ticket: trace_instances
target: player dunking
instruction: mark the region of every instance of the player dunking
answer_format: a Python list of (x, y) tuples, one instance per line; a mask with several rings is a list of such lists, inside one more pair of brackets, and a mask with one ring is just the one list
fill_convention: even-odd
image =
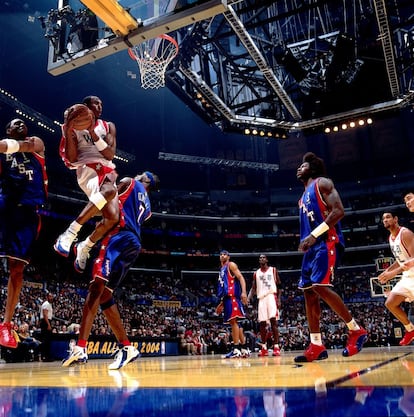
[(45, 164), (45, 147), (43, 141), (37, 136), (27, 137), (28, 130), (23, 120), (19, 119), (14, 119), (6, 125), (7, 138), (0, 141), (0, 178), (2, 187), (1, 192), (3, 203), (1, 211), (2, 226), (1, 252), (0, 256), (7, 257), (10, 275), (7, 290), (7, 298), (3, 322), (0, 326), (0, 345), (16, 349), (17, 343), (11, 331), (11, 323), (23, 284), (23, 272), (31, 257), (34, 245), (40, 231), (41, 221), (38, 209), (46, 202), (48, 181)]
[(325, 166), (323, 160), (310, 151), (303, 156), (302, 163), (297, 170), (297, 177), (304, 185), (305, 190), (299, 202), (300, 230), (300, 238), (299, 251), (304, 252), (300, 280), (298, 286), (304, 293), (306, 313), (310, 334), (310, 345), (301, 356), (295, 357), (295, 362), (311, 362), (315, 360), (325, 359), (329, 356), (323, 344), (320, 329), (321, 299), (344, 320), (349, 330), (348, 340), (342, 355), (348, 357), (358, 353), (367, 339), (367, 332), (356, 323), (340, 296), (333, 290), (331, 281), (334, 270), (339, 260), (338, 256), (344, 244), (343, 237), (339, 222), (344, 217), (344, 209), (339, 195), (331, 179), (325, 177)]
[(68, 257), (72, 245), (83, 225), (94, 216), (101, 213), (103, 218), (92, 233), (86, 240), (75, 245), (76, 258), (74, 265), (77, 272), (82, 272), (85, 268), (89, 253), (94, 244), (116, 225), (119, 219), (117, 207), (118, 203), (117, 194), (115, 183), (117, 175), (115, 165), (112, 161), (115, 155), (116, 147), (116, 129), (114, 123), (104, 121), (100, 118), (103, 106), (99, 97), (93, 96), (84, 97), (83, 103), (94, 113), (96, 121), (94, 129), (78, 131), (72, 128), (72, 121), (68, 118), (63, 126), (63, 135), (60, 148), (60, 154), (66, 165), (76, 170), (78, 184), (89, 199), (89, 203), (75, 220), (71, 223), (66, 231), (59, 236), (54, 246), (55, 251), (63, 256)]

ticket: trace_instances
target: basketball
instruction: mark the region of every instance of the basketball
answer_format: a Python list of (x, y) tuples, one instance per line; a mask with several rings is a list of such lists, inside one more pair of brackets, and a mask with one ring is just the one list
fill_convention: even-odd
[(95, 117), (93, 113), (86, 105), (82, 104), (74, 104), (65, 111), (64, 116), (66, 122), (71, 122), (74, 129), (79, 130), (83, 130), (88, 129), (92, 127), (95, 121)]

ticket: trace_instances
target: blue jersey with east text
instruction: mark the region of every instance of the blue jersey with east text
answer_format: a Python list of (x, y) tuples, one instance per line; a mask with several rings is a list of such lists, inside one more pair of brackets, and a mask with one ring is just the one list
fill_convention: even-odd
[(48, 181), (47, 177), (44, 157), (36, 153), (17, 152), (10, 154), (0, 154), (0, 174), (3, 203), (9, 206), (14, 207), (18, 205), (25, 206), (40, 206), (46, 202)]
[[(328, 207), (323, 199), (318, 186), (319, 178), (316, 178), (305, 190), (299, 202), (300, 230), (300, 239), (301, 241), (306, 237), (319, 225), (326, 220), (329, 213)], [(323, 239), (333, 241), (344, 246), (344, 239), (339, 221), (335, 226), (331, 227), (327, 232), (318, 238), (319, 240)]]

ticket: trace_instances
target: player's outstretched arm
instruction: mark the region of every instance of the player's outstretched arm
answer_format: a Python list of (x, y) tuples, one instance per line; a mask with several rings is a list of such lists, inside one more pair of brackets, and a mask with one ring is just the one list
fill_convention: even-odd
[(45, 146), (43, 141), (37, 136), (31, 136), (33, 137), (28, 137), (23, 140), (7, 139), (0, 140), (0, 153), (13, 153), (18, 152), (37, 153), (44, 157)]

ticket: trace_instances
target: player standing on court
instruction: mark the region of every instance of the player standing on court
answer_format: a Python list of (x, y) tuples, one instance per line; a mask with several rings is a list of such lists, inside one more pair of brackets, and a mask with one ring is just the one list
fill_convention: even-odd
[(73, 347), (68, 356), (61, 365), (66, 367), (75, 362), (86, 362), (88, 357), (86, 350), (87, 342), (99, 307), (104, 315), (118, 342), (119, 347), (113, 363), (109, 365), (109, 369), (119, 369), (140, 356), (138, 350), (131, 345), (121, 320), (119, 311), (113, 296), (114, 290), (120, 285), (137, 258), (141, 248), (141, 242), (140, 237), (142, 224), (151, 217), (151, 206), (147, 191), (158, 188), (159, 178), (148, 170), (134, 178), (123, 178), (118, 186), (119, 198), (122, 207), (121, 212), (120, 224), (115, 228), (102, 240), (99, 253), (93, 263), (92, 278), (84, 306), (77, 345)]
[(259, 356), (268, 356), (268, 352), (266, 343), (267, 329), (268, 322), (270, 322), (273, 338), (273, 356), (280, 356), (279, 337), (279, 333), (277, 320), (279, 319), (279, 312), (278, 305), (280, 305), (280, 288), (281, 282), (277, 269), (268, 265), (268, 257), (262, 253), (259, 257), (260, 268), (254, 272), (253, 278), (252, 287), (248, 295), (248, 303), (253, 295), (257, 293), (258, 303), (258, 317), (262, 347)]
[(246, 318), (243, 305), (247, 305), (247, 301), (246, 282), (236, 263), (230, 261), (229, 251), (223, 250), (220, 253), (221, 268), (219, 274), (217, 295), (221, 300), (216, 309), (217, 314), (224, 312), (224, 324), (231, 324), (231, 330), (233, 345), (233, 349), (225, 357), (230, 358), (247, 357), (251, 355), (245, 345), (246, 341), (244, 336), (243, 329), (239, 327), (238, 320)]
[(304, 293), (306, 312), (310, 335), (310, 345), (301, 356), (295, 357), (295, 362), (309, 362), (328, 358), (328, 353), (323, 344), (320, 330), (321, 298), (345, 322), (349, 330), (347, 344), (341, 355), (346, 357), (355, 355), (361, 350), (367, 338), (367, 331), (358, 325), (340, 297), (332, 288), (332, 278), (341, 251), (344, 245), (344, 241), (339, 221), (344, 217), (344, 209), (339, 195), (331, 179), (325, 177), (325, 168), (323, 160), (310, 151), (303, 156), (303, 161), (297, 170), (297, 177), (304, 185), (305, 190), (299, 202), (300, 232), (300, 238), (299, 251), (305, 252), (302, 263), (301, 275), (298, 286)]
[(41, 220), (38, 210), (46, 202), (48, 182), (45, 163), (45, 147), (43, 141), (37, 136), (27, 137), (28, 130), (25, 122), (20, 119), (13, 119), (7, 124), (6, 129), (7, 138), (0, 141), (0, 173), (2, 206), (1, 225), (2, 230), (1, 251), (0, 256), (8, 257), (9, 277), (7, 291), (7, 297), (3, 323), (0, 326), (0, 345), (11, 348), (17, 348), (17, 343), (11, 332), (11, 323), (20, 294), (23, 283), (23, 272), (31, 257), (34, 245), (41, 227)]
[[(401, 304), (406, 301), (410, 302), (414, 301), (414, 265), (413, 261), (405, 263), (414, 257), (414, 233), (406, 227), (401, 227), (398, 222), (398, 216), (394, 213), (388, 212), (384, 212), (382, 218), (383, 226), (390, 232), (389, 241), (391, 250), (396, 261), (378, 276), (379, 281), (384, 284), (397, 275), (402, 273), (402, 277), (395, 285), (387, 296), (385, 303), (386, 308), (402, 323), (406, 331), (404, 336), (398, 344), (402, 346), (409, 345), (414, 339), (414, 325), (409, 319), (407, 313), (401, 308)], [(410, 197), (404, 196), (405, 200)], [(414, 194), (411, 198), (414, 198)]]
[(102, 102), (98, 96), (89, 96), (84, 98), (83, 103), (95, 114), (95, 124), (93, 129), (78, 131), (73, 128), (73, 121), (68, 117), (63, 126), (63, 135), (60, 148), (60, 154), (66, 165), (76, 170), (78, 184), (90, 201), (76, 220), (71, 223), (66, 231), (59, 236), (54, 246), (55, 251), (63, 256), (68, 257), (72, 245), (83, 225), (94, 216), (101, 213), (103, 218), (89, 237), (75, 246), (76, 259), (74, 265), (78, 272), (84, 271), (91, 247), (118, 223), (118, 201), (115, 183), (117, 176), (115, 165), (112, 161), (116, 151), (116, 128), (114, 124), (100, 119), (103, 107)]

